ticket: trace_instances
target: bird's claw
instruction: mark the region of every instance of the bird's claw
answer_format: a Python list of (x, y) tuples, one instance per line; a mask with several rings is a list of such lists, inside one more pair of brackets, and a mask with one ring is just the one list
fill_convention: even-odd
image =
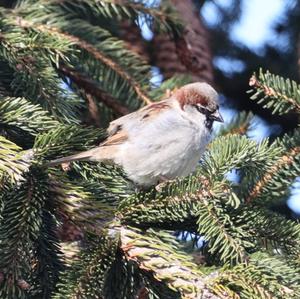
[(160, 193), (161, 193), (166, 186), (173, 182), (175, 182), (175, 180), (171, 180), (165, 177), (160, 177), (160, 182), (155, 186), (155, 190)]

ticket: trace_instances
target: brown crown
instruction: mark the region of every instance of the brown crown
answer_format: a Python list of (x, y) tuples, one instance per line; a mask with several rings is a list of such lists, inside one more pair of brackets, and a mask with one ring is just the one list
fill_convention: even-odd
[(200, 93), (198, 92), (196, 88), (191, 87), (189, 88), (180, 88), (180, 89), (176, 91), (175, 96), (179, 102), (182, 109), (187, 104), (191, 105), (200, 104), (205, 107), (206, 106), (207, 106), (209, 101), (207, 97)]

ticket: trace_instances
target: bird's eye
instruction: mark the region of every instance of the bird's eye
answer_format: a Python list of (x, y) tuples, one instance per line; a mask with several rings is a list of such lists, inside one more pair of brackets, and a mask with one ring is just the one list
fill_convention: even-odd
[(201, 113), (205, 114), (205, 115), (209, 113), (209, 111), (205, 108), (199, 105), (195, 105), (196, 109)]

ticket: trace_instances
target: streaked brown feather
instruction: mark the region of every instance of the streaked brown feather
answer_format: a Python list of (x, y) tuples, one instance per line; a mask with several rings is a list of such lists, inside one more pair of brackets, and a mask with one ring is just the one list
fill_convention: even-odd
[(105, 141), (100, 144), (100, 146), (108, 146), (117, 145), (122, 143), (127, 140), (128, 140), (128, 133), (120, 126), (119, 130), (115, 131), (115, 133), (114, 133), (108, 137)]
[(152, 118), (159, 114), (162, 111), (170, 108), (170, 103), (168, 103), (168, 100), (164, 100), (147, 106), (142, 109), (141, 110), (142, 113), (141, 116), (142, 119), (147, 119), (147, 120)]

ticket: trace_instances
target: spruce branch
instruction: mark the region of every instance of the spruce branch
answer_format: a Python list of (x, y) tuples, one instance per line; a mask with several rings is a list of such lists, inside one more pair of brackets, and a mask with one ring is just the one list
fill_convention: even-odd
[[(136, 190), (136, 186), (129, 180), (124, 172), (121, 168), (116, 165), (102, 164), (102, 163), (80, 162), (72, 164), (72, 171), (74, 175), (78, 177), (81, 182), (86, 184), (84, 188), (90, 191), (97, 196), (105, 196), (103, 193), (103, 189), (110, 195), (105, 197), (107, 201), (111, 199), (111, 205), (115, 206), (117, 203), (117, 205), (123, 200), (128, 199)], [(93, 183), (95, 187), (91, 189), (90, 188)], [(98, 194), (100, 190), (101, 194)]]
[[(61, 39), (44, 40), (45, 33), (38, 32), (33, 28), (26, 30), (20, 27), (19, 19), (13, 18), (13, 21), (4, 22), (0, 27), (4, 33), (0, 47), (0, 54), (1, 60), (5, 61), (13, 71), (10, 86), (14, 96), (24, 97), (35, 104), (39, 104), (53, 115), (57, 119), (63, 122), (71, 123), (78, 122), (78, 116), (77, 111), (81, 100), (75, 95), (63, 88), (62, 81), (53, 67), (60, 59), (66, 59), (62, 53), (66, 54), (70, 52), (70, 45), (51, 49), (52, 43), (61, 43)], [(44, 47), (40, 48), (31, 46), (38, 42), (45, 43)]]
[(197, 230), (196, 223), (197, 217), (198, 205), (203, 198), (210, 198), (214, 194), (227, 194), (227, 187), (221, 184), (216, 184), (214, 189), (211, 185), (210, 180), (205, 177), (199, 177), (197, 175), (184, 179), (179, 179), (166, 185), (158, 192), (154, 189), (147, 192), (140, 192), (132, 195), (120, 202), (118, 209), (118, 214), (122, 223), (136, 226), (144, 228), (155, 227), (166, 229), (185, 229), (193, 232)]
[[(149, 293), (149, 296), (153, 295), (154, 298), (157, 298), (157, 293), (152, 291), (151, 287), (150, 287), (146, 277), (141, 274), (137, 266), (133, 263), (125, 259), (123, 254), (120, 248), (120, 242), (118, 248), (116, 252), (116, 258), (113, 263), (107, 274), (105, 279), (104, 290), (104, 298), (111, 299), (136, 298), (142, 293), (143, 295), (143, 290)], [(113, 235), (116, 233), (112, 227), (108, 232)], [(176, 293), (172, 291), (172, 294)], [(165, 295), (165, 293), (162, 294)]]
[[(2, 298), (23, 298), (28, 284), (27, 279), (30, 273), (32, 261), (34, 257), (33, 254), (34, 244), (39, 237), (42, 220), (42, 210), (45, 204), (47, 191), (47, 178), (43, 173), (36, 169), (28, 173), (25, 182), (17, 188), (13, 187), (4, 194), (4, 205), (0, 228), (0, 252), (1, 256), (0, 263), (0, 272), (4, 274), (5, 279), (0, 288), (0, 294)], [(21, 280), (25, 282), (20, 285)]]
[(239, 199), (225, 182), (213, 181), (195, 176), (187, 180), (182, 180), (167, 187), (163, 192), (156, 195), (152, 193), (140, 194), (136, 197), (132, 197), (125, 201), (121, 202), (119, 209), (119, 217), (122, 223), (136, 226), (144, 228), (153, 227), (175, 230), (186, 230), (197, 233), (205, 237), (208, 242), (208, 249), (210, 254), (219, 257), (223, 263), (229, 261), (233, 263), (246, 259), (247, 252), (254, 247), (249, 239), (251, 236), (240, 226), (234, 225), (230, 215), (226, 209), (225, 204), (235, 208), (239, 207)]
[(69, 299), (73, 298), (90, 299), (95, 299), (104, 298), (103, 291), (104, 286), (107, 273), (115, 259), (119, 240), (118, 235), (113, 236), (103, 235), (99, 238), (91, 235), (87, 238), (88, 245), (70, 267), (67, 272), (65, 272), (58, 286), (58, 292), (54, 295), (53, 299)]
[(41, 106), (32, 104), (24, 98), (6, 97), (1, 99), (0, 106), (0, 126), (3, 125), (19, 128), (29, 133), (34, 136), (41, 132), (49, 130), (56, 128), (59, 124), (59, 122), (49, 115), (47, 111), (43, 110)]
[(118, 74), (132, 87), (138, 96), (146, 105), (152, 103), (151, 99), (147, 96), (137, 81), (132, 77), (116, 63), (111, 59), (106, 56), (97, 49), (90, 44), (82, 40), (74, 36), (68, 35), (68, 37), (79, 45), (79, 47), (85, 50), (89, 53), (94, 56), (94, 58), (100, 61), (116, 72)]
[(71, 79), (79, 88), (83, 88), (86, 92), (88, 92), (95, 97), (98, 101), (103, 103), (109, 108), (110, 108), (120, 116), (121, 116), (125, 115), (129, 113), (129, 110), (124, 106), (113, 98), (113, 97), (97, 86), (97, 82), (95, 82), (82, 74), (79, 72), (66, 66), (60, 66), (59, 71), (64, 75)]
[[(59, 17), (54, 12), (61, 8), (61, 13), (70, 15), (74, 18), (84, 18), (88, 15), (93, 17), (96, 19), (103, 19), (115, 21), (127, 20), (138, 21), (139, 17), (151, 28), (154, 22), (159, 23), (158, 30), (171, 33), (175, 32), (178, 33), (182, 31), (183, 25), (177, 15), (173, 10), (163, 11), (154, 6), (153, 7), (149, 6), (149, 2), (145, 1), (110, 0), (90, 0), (59, 0), (61, 1), (54, 0), (48, 1), (40, 0), (35, 7), (36, 1), (22, 1), (19, 3), (18, 10), (30, 19), (34, 19), (40, 22), (45, 22), (50, 18), (55, 18)], [(38, 9), (41, 4), (43, 5), (44, 11)]]
[(209, 241), (208, 250), (210, 253), (219, 257), (220, 261), (225, 262), (229, 262), (233, 264), (247, 260), (247, 250), (251, 250), (253, 248), (253, 244), (246, 238), (250, 236), (242, 227), (235, 226), (234, 224), (228, 215), (223, 215), (221, 206), (214, 205), (208, 201), (204, 201), (204, 206), (199, 208), (198, 221), (198, 233), (204, 236)]
[(217, 133), (217, 135), (225, 135), (223, 136), (236, 134), (239, 135), (246, 135), (249, 129), (251, 129), (251, 122), (253, 119), (253, 114), (250, 112), (248, 113), (244, 111), (241, 111), (235, 118), (231, 120), (229, 124), (221, 128)]
[(24, 26), (23, 22), (24, 22), (23, 18), (17, 15), (14, 10), (8, 13), (0, 8), (0, 14), (3, 18), (3, 20), (0, 24), (4, 33), (1, 37), (4, 47), (3, 51), (7, 50), (16, 51), (18, 50), (24, 52), (38, 53), (55, 64), (61, 59), (64, 61), (68, 61), (67, 55), (73, 55), (72, 50), (73, 42), (60, 36), (56, 36), (46, 31), (40, 31), (32, 26)]
[(53, 35), (62, 37), (77, 45), (80, 48), (86, 51), (96, 59), (118, 74), (122, 78), (126, 81), (128, 85), (132, 87), (132, 88), (140, 99), (146, 104), (151, 104), (152, 102), (146, 94), (143, 89), (137, 81), (125, 70), (121, 68), (119, 64), (118, 64), (98, 49), (84, 40), (77, 37), (68, 33), (63, 33), (57, 28), (52, 27), (44, 25), (40, 25), (32, 23), (24, 19), (20, 21), (20, 25), (25, 28), (29, 27), (33, 27), (43, 32), (51, 33)]
[(5, 179), (7, 175), (11, 181), (15, 183), (23, 179), (24, 174), (29, 169), (31, 157), (28, 157), (24, 152), (22, 153), (20, 147), (1, 136), (0, 137), (0, 182)]
[(232, 135), (231, 135), (217, 137), (209, 146), (209, 150), (205, 153), (201, 167), (201, 173), (209, 177), (214, 177), (216, 176), (222, 179), (227, 173), (234, 169), (241, 169), (246, 168), (255, 172), (257, 168), (265, 168), (272, 165), (276, 156), (282, 151), (276, 144), (269, 145), (267, 139), (258, 144), (254, 141), (249, 139), (246, 136)]
[[(190, 78), (176, 77), (163, 83), (160, 87), (150, 90), (151, 68), (124, 47), (124, 43), (115, 37), (120, 27), (119, 20), (129, 20), (142, 27), (144, 22), (166, 29), (177, 39), (177, 51), (186, 62), (192, 62), (195, 48), (192, 41), (181, 35), (185, 32), (173, 13), (154, 8), (157, 3), (146, 1), (56, 0), (20, 0), (17, 7), (7, 10), (0, 9), (0, 123), (6, 138), (0, 138), (0, 297), (22, 299), (59, 298), (106, 299), (143, 298), (196, 298), (249, 299), (282, 298), (295, 299), (300, 297), (299, 268), (300, 228), (298, 223), (270, 210), (272, 201), (286, 199), (292, 182), (299, 176), (300, 162), (300, 131), (271, 142), (267, 139), (258, 144), (245, 136), (251, 124), (249, 115), (241, 114), (209, 145), (195, 174), (145, 190), (138, 189), (118, 166), (89, 162), (75, 162), (62, 169), (38, 167), (33, 164), (82, 151), (98, 145), (107, 135), (103, 130), (81, 126), (84, 100), (99, 99), (94, 117), (101, 115), (101, 122), (108, 122), (116, 115), (123, 115), (155, 100), (172, 95), (173, 89), (189, 82)], [(264, 74), (251, 79), (255, 96), (276, 112), (300, 111), (299, 85)], [(71, 254), (70, 247), (62, 254), (59, 242), (64, 219), (71, 222), (80, 232), (80, 242), (76, 242), (76, 252)], [(189, 248), (180, 245), (188, 240), (176, 239), (176, 229), (195, 236)], [(192, 257), (201, 251), (203, 259), (201, 265), (192, 262)], [(231, 182), (228, 173), (237, 170), (239, 183)], [(181, 0), (172, 1), (184, 6)], [(204, 244), (200, 249), (199, 240)], [(30, 149), (23, 153), (22, 148)]]
[[(4, 58), (0, 58), (0, 95), (1, 97), (5, 97), (12, 96), (13, 92), (10, 85), (13, 79), (12, 73), (13, 73), (7, 62), (2, 59)], [(1, 43), (1, 38), (0, 41)]]
[[(146, 91), (148, 87), (151, 76), (149, 66), (142, 62), (138, 56), (126, 49), (123, 42), (112, 35), (107, 29), (103, 28), (103, 24), (97, 25), (79, 17), (72, 11), (77, 9), (72, 5), (66, 11), (58, 5), (53, 6), (45, 4), (42, 15), (38, 17), (41, 12), (39, 5), (36, 8), (36, 12), (29, 18), (35, 6), (30, 6), (30, 11), (21, 13), (29, 22), (34, 23), (38, 26), (42, 23), (53, 28), (76, 37), (92, 46), (96, 49), (104, 56), (114, 62)], [(74, 51), (76, 55), (70, 58), (69, 64), (78, 70), (95, 80), (101, 88), (125, 104), (133, 110), (139, 108), (143, 103), (130, 84), (109, 66), (100, 60), (96, 60), (93, 54), (81, 49), (78, 45), (73, 45)], [(101, 113), (102, 118), (107, 117), (107, 110)], [(76, 22), (76, 26), (72, 25)]]
[(40, 233), (38, 238), (34, 244), (34, 252), (35, 260), (34, 262), (30, 280), (31, 285), (30, 292), (30, 298), (35, 299), (45, 298), (50, 298), (56, 289), (56, 285), (59, 280), (60, 275), (65, 268), (63, 260), (63, 254), (56, 233), (57, 229), (54, 216), (45, 208), (42, 213), (42, 221)]
[(283, 139), (278, 141), (278, 147), (280, 154), (274, 157), (275, 161), (269, 166), (263, 174), (250, 189), (248, 195), (245, 199), (248, 204), (254, 200), (256, 201), (263, 197), (268, 197), (273, 193), (273, 198), (280, 197), (287, 189), (290, 185), (290, 182), (294, 179), (299, 175), (300, 147), (298, 146), (300, 138), (300, 133), (297, 129), (292, 136), (285, 135)]
[(87, 185), (81, 185), (80, 182), (73, 183), (60, 175), (51, 175), (49, 190), (53, 199), (53, 204), (56, 209), (56, 214), (66, 221), (68, 220), (77, 225), (82, 229), (97, 232), (99, 233), (107, 222), (111, 221), (114, 217), (115, 208), (110, 199), (109, 201), (109, 194), (103, 190), (98, 192), (100, 196), (98, 196), (86, 190)]
[(236, 216), (234, 216), (234, 223), (238, 225), (243, 225), (245, 230), (247, 230), (253, 238), (256, 247), (269, 251), (275, 251), (285, 255), (296, 256), (300, 253), (299, 249), (300, 247), (300, 225), (294, 221), (287, 219), (283, 216), (277, 213), (275, 213), (266, 208), (253, 204), (249, 206), (245, 206), (237, 211)]
[(170, 235), (162, 232), (159, 233), (150, 229), (145, 233), (133, 228), (120, 227), (115, 229), (120, 233), (121, 248), (127, 260), (135, 262), (142, 271), (152, 276), (154, 280), (160, 281), (167, 285), (170, 289), (180, 293), (181, 298), (219, 298), (211, 293), (210, 289), (207, 288), (206, 284), (206, 280), (204, 276), (184, 253), (179, 250), (177, 243)]
[(262, 191), (262, 190), (273, 178), (274, 173), (276, 173), (282, 168), (291, 164), (295, 161), (296, 156), (298, 156), (300, 152), (300, 147), (296, 147), (292, 149), (278, 160), (276, 165), (273, 165), (269, 170), (263, 177), (261, 180), (259, 180), (252, 190), (249, 195), (246, 199), (246, 202), (249, 203), (253, 200), (251, 199), (257, 198)]
[(61, 251), (63, 252), (64, 261), (65, 265), (70, 266), (79, 255), (82, 248), (81, 244), (81, 240), (79, 241), (75, 240), (77, 241), (68, 242), (70, 241), (60, 243), (61, 247)]
[(252, 255), (247, 263), (241, 263), (231, 269), (225, 268), (216, 275), (212, 280), (212, 288), (218, 290), (218, 287), (223, 286), (230, 289), (234, 292), (236, 297), (228, 297), (231, 298), (251, 298), (256, 299), (279, 298), (297, 298), (299, 295), (299, 270), (286, 263), (285, 260), (279, 257), (270, 256), (265, 253), (258, 252), (258, 253)]
[(254, 93), (253, 94), (250, 99), (258, 100), (258, 103), (264, 104), (264, 108), (272, 109), (272, 113), (276, 113), (283, 114), (287, 113), (292, 110), (294, 110), (298, 113), (300, 113), (300, 86), (296, 82), (289, 79), (285, 79), (279, 76), (273, 75), (269, 71), (265, 72), (261, 69), (260, 69), (258, 77), (255, 73), (251, 78), (249, 84), (253, 89), (248, 92)]
[(149, 83), (150, 78), (151, 80), (150, 66), (143, 62), (140, 57), (133, 52), (126, 49), (125, 45), (123, 41), (115, 37), (107, 30), (101, 27), (93, 25), (89, 22), (81, 19), (74, 19), (77, 25), (75, 28), (69, 22), (68, 24), (61, 26), (58, 22), (57, 26), (62, 32), (66, 32), (78, 37), (84, 40), (98, 49), (100, 49), (107, 56), (115, 61), (141, 84), (147, 86)]

